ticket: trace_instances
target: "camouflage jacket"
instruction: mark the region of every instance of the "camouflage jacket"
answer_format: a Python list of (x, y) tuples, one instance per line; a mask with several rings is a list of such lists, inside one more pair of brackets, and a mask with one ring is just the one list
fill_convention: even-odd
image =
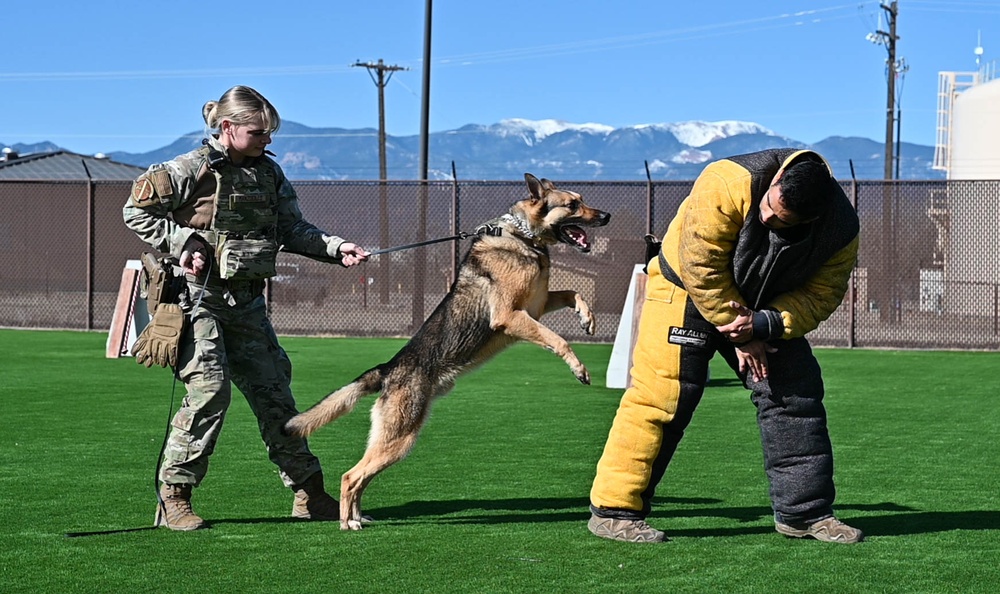
[[(207, 145), (164, 163), (152, 165), (146, 172), (134, 181), (131, 194), (123, 209), (124, 223), (145, 242), (160, 252), (179, 258), (186, 243), (192, 235), (197, 235), (212, 249), (215, 245), (215, 231), (253, 231), (273, 237), (277, 245), (283, 250), (327, 262), (341, 262), (339, 249), (344, 240), (321, 230), (305, 220), (299, 208), (295, 191), (278, 165), (266, 154), (237, 166), (229, 161), (226, 148), (212, 136)], [(222, 221), (218, 215), (218, 200), (233, 202), (239, 196), (220, 196), (220, 190), (227, 193), (235, 180), (255, 180), (257, 188), (267, 195), (267, 205), (259, 222), (261, 229), (252, 229), (254, 222), (249, 225)], [(212, 150), (222, 154), (224, 161), (210, 168), (209, 155)]]

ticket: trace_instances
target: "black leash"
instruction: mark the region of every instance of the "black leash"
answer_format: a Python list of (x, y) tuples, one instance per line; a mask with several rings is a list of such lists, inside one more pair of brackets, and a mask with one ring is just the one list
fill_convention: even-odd
[[(166, 522), (166, 511), (165, 504), (160, 493), (159, 475), (170, 433), (173, 414), (173, 409), (177, 383), (179, 378), (179, 370), (175, 368), (174, 371), (166, 425), (164, 434), (154, 470), (154, 479), (153, 484), (158, 506), (158, 512), (153, 525), (154, 528), (158, 527), (158, 519), (161, 513)], [(213, 260), (208, 258), (208, 266), (204, 282), (200, 288), (198, 296), (191, 310), (193, 315), (202, 302), (212, 269)]]
[(465, 239), (478, 235), (499, 236), (502, 234), (502, 228), (496, 224), (487, 223), (478, 227), (473, 233), (461, 232), (455, 235), (398, 246), (367, 252), (371, 256), (399, 251), (415, 248), (447, 241), (453, 241)]
[[(173, 378), (169, 403), (166, 427), (154, 470), (154, 491), (156, 496), (159, 512), (165, 516), (165, 503), (160, 494), (158, 477), (169, 438), (176, 388), (179, 377), (177, 369), (173, 369)], [(103, 531), (71, 532), (66, 533), (65, 536), (70, 538), (133, 532), (157, 529), (158, 526), (154, 518), (154, 525), (134, 528), (115, 529)], [(205, 283), (201, 286), (198, 297), (193, 307), (192, 312), (202, 303), (213, 261), (209, 260)]]
[(384, 254), (433, 244), (447, 241), (451, 241), (465, 239), (473, 235), (465, 232), (461, 232), (456, 235), (413, 243), (399, 246), (367, 252), (369, 256)]
[(158, 513), (152, 526), (148, 526), (136, 528), (115, 529), (104, 531), (72, 532), (66, 533), (65, 536), (70, 538), (90, 536), (133, 532), (156, 529), (158, 525), (157, 521), (159, 514), (163, 514), (164, 518), (166, 513), (165, 504), (160, 494), (158, 477), (169, 436), (173, 411), (174, 400), (178, 378), (175, 369), (172, 385), (166, 427), (156, 464), (154, 471), (154, 491), (156, 496), (158, 508)]

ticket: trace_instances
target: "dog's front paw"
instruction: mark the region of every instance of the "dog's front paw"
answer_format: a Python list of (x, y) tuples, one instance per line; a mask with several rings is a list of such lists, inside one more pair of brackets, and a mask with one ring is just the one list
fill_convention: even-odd
[(586, 385), (590, 385), (591, 383), (589, 372), (585, 367), (581, 365), (579, 369), (574, 370), (574, 373), (577, 379), (582, 383)]
[(350, 519), (346, 520), (341, 520), (341, 530), (360, 531), (363, 527), (363, 520)]
[(577, 303), (576, 312), (578, 315), (581, 328), (589, 335), (594, 335), (596, 330), (596, 321), (595, 317), (587, 304), (581, 300)]

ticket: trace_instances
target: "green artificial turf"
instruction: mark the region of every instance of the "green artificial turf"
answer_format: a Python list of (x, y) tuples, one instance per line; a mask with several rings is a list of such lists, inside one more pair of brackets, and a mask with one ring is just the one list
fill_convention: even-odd
[[(379, 476), (366, 491), (363, 510), (377, 521), (361, 532), (341, 532), (338, 524), (289, 520), (292, 497), (268, 461), (246, 402), (237, 393), (206, 481), (195, 493), (195, 510), (212, 523), (212, 529), (185, 534), (150, 528), (154, 509), (154, 467), (169, 414), (172, 380), (169, 370), (144, 368), (127, 359), (105, 359), (103, 333), (0, 330), (0, 591), (5, 592), (855, 592), (993, 592), (1000, 581), (1000, 500), (996, 465), (1000, 454), (1000, 353), (817, 350), (826, 381), (831, 434), (836, 452), (837, 515), (867, 532), (867, 542), (849, 546), (787, 539), (774, 532), (753, 408), (745, 391), (717, 358), (710, 386), (661, 486), (649, 523), (668, 532), (670, 543), (629, 545), (595, 538), (585, 530), (589, 488), (621, 391), (602, 387), (611, 345), (576, 345), (596, 384), (581, 386), (560, 359), (534, 345), (517, 345), (459, 380), (453, 393), (438, 401), (412, 455)], [(303, 409), (373, 365), (386, 360), (404, 343), (396, 339), (281, 339), (294, 364), (294, 391)], [(369, 397), (352, 414), (320, 430), (310, 441), (335, 491), (340, 474), (359, 459), (367, 437)], [(184, 394), (178, 384), (174, 407)]]

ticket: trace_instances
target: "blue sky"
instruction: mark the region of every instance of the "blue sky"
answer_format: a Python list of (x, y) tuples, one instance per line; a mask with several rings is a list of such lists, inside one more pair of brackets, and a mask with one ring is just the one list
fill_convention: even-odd
[[(664, 0), (509, 0), (499, 1), (437, 0), (433, 3), (430, 131), (452, 130), (468, 123), (491, 124), (507, 118), (551, 119), (618, 126), (687, 121), (745, 120), (805, 143), (831, 136), (859, 136), (884, 140), (886, 101), (886, 48), (865, 39), (880, 26), (880, 3), (833, 0), (718, 0), (711, 2)], [(58, 0), (46, 3), (10, 2), (3, 6), (0, 32), (5, 54), (0, 63), (0, 143), (33, 143), (47, 140), (79, 153), (154, 150), (203, 127), (200, 107), (236, 83), (260, 89), (277, 107), (283, 118), (314, 127), (375, 128), (378, 122), (377, 89), (365, 69), (350, 66), (358, 61), (383, 61), (411, 69), (394, 74), (386, 89), (386, 128), (390, 135), (416, 135), (420, 129), (425, 2), (418, 0), (205, 3), (182, 0), (167, 3)], [(1000, 0), (899, 0), (898, 53), (910, 68), (901, 80), (902, 139), (931, 146), (935, 142), (938, 72), (976, 70), (974, 50), (981, 36), (984, 64), (1000, 54)]]

